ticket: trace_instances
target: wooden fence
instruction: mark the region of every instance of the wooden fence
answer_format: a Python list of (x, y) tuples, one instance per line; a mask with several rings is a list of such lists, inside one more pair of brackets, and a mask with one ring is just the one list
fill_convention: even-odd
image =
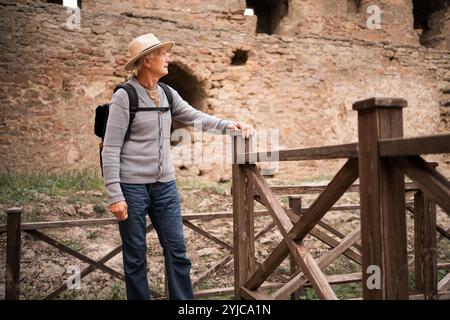
[[(448, 238), (448, 231), (436, 227), (436, 203), (449, 215), (450, 211), (450, 182), (420, 156), (425, 154), (450, 153), (450, 134), (409, 138), (403, 138), (402, 108), (407, 107), (404, 99), (382, 98), (373, 98), (354, 103), (353, 107), (358, 113), (358, 143), (303, 149), (276, 151), (280, 159), (268, 160), (267, 153), (251, 152), (251, 142), (240, 137), (234, 137), (233, 185), (235, 297), (247, 299), (275, 299), (286, 298), (304, 285), (308, 281), (321, 299), (337, 299), (329, 280), (322, 270), (343, 253), (362, 265), (362, 273), (358, 275), (363, 282), (363, 299), (409, 299), (406, 224), (405, 173), (417, 186), (414, 195), (414, 207), (409, 209), (414, 212), (415, 224), (415, 271), (416, 289), (420, 294), (410, 298), (449, 298), (449, 274), (437, 284), (436, 229)], [(283, 208), (275, 196), (276, 189), (269, 186), (254, 163), (262, 161), (293, 161), (348, 158), (348, 160), (308, 209), (298, 216), (302, 211)], [(340, 243), (334, 243), (330, 251), (316, 260), (302, 242), (306, 235), (317, 233), (316, 226), (322, 224), (321, 219), (359, 177), (360, 183), (361, 228), (344, 237)], [(257, 266), (255, 262), (254, 213), (254, 200), (259, 201), (267, 207), (283, 239), (261, 265)], [(300, 271), (271, 295), (262, 289), (262, 285), (289, 254)], [(361, 242), (359, 249), (357, 243), (360, 238)]]
[[(419, 155), (435, 153), (450, 153), (450, 135), (443, 135), (413, 138), (402, 138), (402, 109), (407, 103), (400, 99), (370, 99), (353, 104), (358, 113), (359, 143), (314, 148), (277, 151), (280, 161), (293, 161), (348, 158), (347, 162), (327, 186), (287, 186), (269, 187), (252, 160), (267, 161), (267, 154), (250, 152), (251, 142), (234, 136), (233, 145), (234, 155), (232, 192), (233, 198), (233, 212), (194, 213), (182, 215), (185, 226), (210, 240), (229, 253), (192, 281), (195, 288), (234, 259), (234, 287), (195, 290), (195, 298), (234, 293), (235, 298), (254, 299), (276, 299), (297, 298), (301, 289), (306, 286), (312, 286), (319, 297), (325, 299), (336, 299), (331, 285), (358, 281), (367, 284), (372, 273), (364, 272), (336, 275), (325, 275), (322, 271), (342, 254), (360, 265), (365, 272), (375, 265), (380, 269), (380, 289), (363, 286), (363, 299), (427, 299), (450, 298), (450, 273), (437, 283), (437, 269), (450, 269), (450, 263), (437, 264), (436, 249), (436, 232), (443, 238), (450, 239), (449, 229), (436, 224), (436, 203), (449, 214), (450, 210), (450, 183), (430, 164), (425, 162)], [(118, 246), (99, 259), (94, 260), (42, 232), (47, 229), (98, 226), (118, 223), (115, 218), (47, 222), (21, 223), (21, 209), (7, 210), (7, 225), (0, 225), (0, 234), (7, 231), (5, 299), (19, 299), (20, 280), (21, 231), (25, 232), (87, 263), (88, 267), (81, 271), (81, 279), (97, 269), (123, 281), (124, 275), (104, 264), (122, 251), (122, 246)], [(361, 210), (361, 228), (345, 235), (321, 219), (328, 211)], [(195, 224), (195, 220), (210, 219), (233, 218), (233, 244), (218, 238)], [(255, 241), (276, 227), (284, 238), (264, 262), (258, 262), (255, 257)], [(406, 259), (406, 210), (415, 217), (415, 257), (409, 263)], [(316, 261), (302, 242), (308, 233), (332, 248)], [(361, 205), (334, 205), (345, 192), (360, 192)], [(291, 260), (291, 276), (276, 274), (276, 268), (289, 256)], [(254, 225), (256, 217), (271, 215), (273, 220), (255, 234)], [(60, 286), (45, 294), (44, 299), (53, 299), (68, 288), (63, 281)], [(413, 296), (408, 293), (408, 271), (414, 271), (416, 284)], [(317, 199), (307, 208), (302, 207), (302, 195), (318, 194)], [(276, 195), (289, 195), (289, 208), (284, 207), (277, 201)], [(254, 210), (254, 200), (262, 203), (268, 210)], [(160, 299), (166, 297), (166, 292), (151, 291), (154, 297)], [(404, 184), (404, 173), (414, 181)], [(273, 275), (277, 283), (265, 281)], [(148, 232), (153, 229), (151, 224), (146, 227)], [(360, 185), (354, 183), (359, 176)]]

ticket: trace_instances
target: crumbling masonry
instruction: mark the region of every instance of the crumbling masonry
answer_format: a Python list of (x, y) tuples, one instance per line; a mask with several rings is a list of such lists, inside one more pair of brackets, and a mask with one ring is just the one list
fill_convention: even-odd
[[(169, 75), (165, 81), (174, 87), (197, 108), (220, 117), (248, 121), (258, 129), (269, 128), (280, 129), (280, 148), (293, 148), (355, 142), (357, 137), (356, 114), (351, 108), (352, 102), (373, 96), (392, 96), (405, 98), (409, 105), (405, 110), (405, 136), (412, 136), (450, 131), (450, 4), (445, 0), (228, 0), (82, 1), (78, 27), (76, 12), (61, 5), (42, 1), (0, 1), (1, 82), (0, 91), (0, 165), (2, 170), (61, 169), (98, 168), (98, 140), (93, 133), (93, 115), (96, 105), (109, 101), (114, 85), (130, 76), (123, 70), (129, 41), (134, 37), (151, 31), (161, 39), (176, 41)], [(312, 162), (308, 164), (287, 164), (279, 171), (280, 176), (296, 172), (301, 176), (328, 173), (337, 164), (319, 168)], [(228, 166), (203, 164), (186, 166), (190, 175), (209, 174), (213, 180), (230, 171)], [(373, 10), (372, 4), (380, 8), (380, 29), (371, 28)], [(253, 8), (255, 16), (244, 16), (244, 8)], [(449, 159), (439, 158), (444, 166)]]

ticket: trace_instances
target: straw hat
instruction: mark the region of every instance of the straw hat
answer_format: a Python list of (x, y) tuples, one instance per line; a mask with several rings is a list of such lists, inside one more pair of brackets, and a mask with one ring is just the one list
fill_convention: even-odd
[(173, 41), (161, 42), (157, 39), (155, 35), (150, 33), (138, 37), (131, 42), (128, 47), (130, 59), (126, 64), (125, 67), (126, 70), (132, 70), (135, 64), (138, 59), (156, 49), (163, 47), (168, 50), (173, 47), (174, 43)]

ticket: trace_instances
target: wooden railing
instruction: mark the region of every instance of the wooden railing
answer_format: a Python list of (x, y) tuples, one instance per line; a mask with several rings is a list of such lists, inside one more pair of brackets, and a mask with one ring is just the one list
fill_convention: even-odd
[[(359, 277), (363, 283), (363, 299), (409, 299), (406, 224), (405, 174), (417, 185), (414, 200), (415, 232), (415, 261), (416, 289), (427, 298), (450, 298), (450, 292), (437, 292), (441, 288), (448, 288), (449, 275), (437, 283), (436, 230), (448, 236), (448, 231), (436, 225), (436, 203), (449, 215), (450, 211), (450, 182), (431, 165), (420, 158), (422, 154), (450, 153), (450, 134), (412, 138), (403, 138), (402, 108), (407, 106), (404, 99), (374, 98), (354, 103), (353, 107), (358, 113), (358, 143), (303, 149), (270, 151), (279, 155), (279, 160), (267, 156), (267, 152), (250, 152), (251, 141), (234, 136), (233, 193), (235, 298), (254, 299), (276, 299), (285, 298), (299, 289), (308, 281), (321, 299), (336, 299), (328, 277), (322, 272), (328, 265), (343, 253), (361, 263), (362, 271)], [(348, 160), (308, 209), (299, 217), (293, 211), (282, 207), (275, 196), (277, 189), (270, 187), (258, 170), (255, 161), (291, 161), (333, 159), (347, 158)], [(361, 228), (346, 236), (327, 253), (315, 260), (303, 243), (305, 235), (317, 233), (315, 228), (324, 216), (359, 177), (360, 183)], [(283, 239), (263, 263), (258, 267), (255, 262), (254, 205), (255, 198), (267, 207)], [(300, 271), (271, 295), (260, 288), (289, 254)], [(358, 248), (357, 242), (361, 238), (360, 255), (350, 247)]]
[[(296, 298), (303, 287), (312, 286), (320, 298), (336, 299), (330, 284), (353, 282), (367, 283), (370, 273), (364, 272), (326, 276), (322, 271), (342, 254), (367, 270), (370, 265), (379, 266), (382, 280), (380, 289), (365, 289), (362, 296), (366, 299), (385, 299), (408, 298), (407, 271), (414, 272), (416, 287), (410, 298), (450, 298), (450, 274), (437, 282), (436, 269), (450, 270), (450, 263), (437, 264), (436, 249), (436, 232), (440, 233), (440, 239), (450, 239), (450, 228), (436, 224), (436, 203), (448, 214), (450, 205), (450, 183), (430, 164), (425, 162), (419, 155), (438, 153), (450, 153), (450, 135), (443, 135), (413, 138), (402, 138), (402, 124), (401, 109), (407, 103), (397, 99), (371, 99), (354, 104), (354, 109), (358, 110), (359, 143), (313, 148), (276, 151), (280, 161), (292, 161), (334, 159), (349, 159), (327, 186), (269, 186), (251, 160), (272, 161), (266, 154), (250, 152), (250, 142), (234, 136), (233, 194), (233, 212), (221, 212), (183, 214), (183, 221), (186, 226), (216, 244), (228, 253), (193, 280), (194, 289), (234, 259), (234, 288), (215, 288), (195, 291), (196, 298), (234, 293), (236, 298), (255, 299), (275, 299)], [(46, 229), (96, 226), (116, 224), (116, 218), (21, 223), (21, 209), (7, 210), (7, 225), (0, 225), (0, 234), (7, 232), (5, 299), (18, 299), (20, 292), (21, 231), (25, 232), (87, 263), (88, 267), (81, 271), (81, 279), (98, 269), (122, 281), (124, 275), (104, 264), (122, 251), (119, 245), (99, 259), (94, 260), (42, 232)], [(361, 228), (346, 235), (322, 219), (328, 211), (361, 210)], [(195, 224), (195, 220), (233, 218), (233, 244), (218, 238)], [(277, 227), (284, 238), (264, 262), (255, 258), (255, 241)], [(406, 262), (406, 245), (405, 210), (409, 211), (415, 218), (415, 259)], [(306, 235), (311, 235), (331, 247), (329, 251), (317, 259), (313, 258), (302, 241)], [(345, 192), (360, 193), (361, 205), (334, 205)], [(291, 260), (291, 277), (276, 273), (276, 269), (288, 255)], [(273, 220), (255, 234), (254, 226), (255, 218), (271, 215)], [(64, 281), (61, 286), (45, 294), (44, 299), (53, 299), (68, 288)], [(302, 195), (320, 194), (308, 208), (302, 208)], [(289, 195), (289, 208), (284, 207), (276, 200), (278, 195)], [(254, 210), (254, 200), (266, 205), (267, 210)], [(154, 298), (164, 298), (165, 293), (153, 291)], [(264, 282), (272, 275), (277, 279), (277, 283)], [(404, 172), (414, 181), (404, 183)], [(353, 183), (359, 176), (360, 186)], [(146, 231), (153, 230), (150, 223)], [(271, 295), (267, 294), (266, 289), (273, 291)], [(241, 152), (239, 146), (246, 147)]]

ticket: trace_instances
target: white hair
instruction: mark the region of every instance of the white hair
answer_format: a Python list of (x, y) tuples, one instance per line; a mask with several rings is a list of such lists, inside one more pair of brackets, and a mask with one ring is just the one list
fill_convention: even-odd
[(153, 53), (156, 51), (151, 51), (151, 52), (145, 55), (138, 59), (134, 65), (134, 70), (135, 68), (136, 72), (140, 71), (140, 70), (143, 66), (143, 59), (146, 57), (150, 59), (151, 57), (152, 59)]

